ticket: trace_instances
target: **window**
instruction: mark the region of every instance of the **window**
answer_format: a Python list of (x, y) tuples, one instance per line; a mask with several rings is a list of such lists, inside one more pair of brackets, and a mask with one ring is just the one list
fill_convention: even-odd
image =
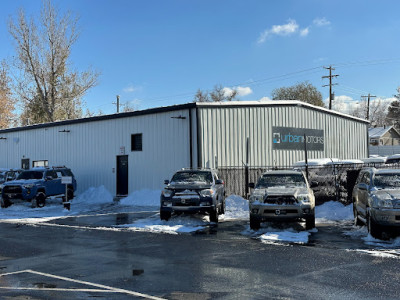
[(132, 134), (131, 137), (131, 151), (142, 151), (142, 135), (141, 133), (139, 134)]
[(37, 161), (33, 161), (33, 167), (48, 167), (48, 161), (46, 160), (41, 160)]

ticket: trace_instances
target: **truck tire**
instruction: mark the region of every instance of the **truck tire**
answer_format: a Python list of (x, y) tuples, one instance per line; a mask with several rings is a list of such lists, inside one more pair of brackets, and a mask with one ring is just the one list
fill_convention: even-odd
[(160, 210), (160, 219), (163, 220), (167, 221), (169, 220), (171, 216), (171, 212), (168, 212)]
[(363, 225), (362, 221), (358, 218), (358, 213), (356, 208), (353, 204), (353, 209), (354, 221), (354, 225), (357, 226), (361, 226)]
[(46, 196), (44, 192), (38, 192), (35, 198), (36, 202), (36, 206), (42, 208), (40, 207), (44, 207), (46, 203)]
[(253, 218), (250, 214), (250, 228), (253, 230), (258, 230), (260, 227), (260, 220), (254, 217)]
[(378, 239), (382, 239), (382, 227), (373, 220), (373, 219), (368, 212), (367, 217), (367, 221), (368, 231), (371, 235), (374, 238)]
[(315, 228), (315, 214), (313, 214), (313, 215), (306, 218), (306, 230), (310, 230), (314, 228)]
[(0, 199), (0, 204), (1, 208), (6, 208), (12, 205), (12, 202), (6, 197), (2, 198), (4, 197), (0, 197), (1, 201)]
[(210, 211), (209, 215), (210, 219), (210, 222), (218, 223), (218, 208), (213, 209), (212, 211)]

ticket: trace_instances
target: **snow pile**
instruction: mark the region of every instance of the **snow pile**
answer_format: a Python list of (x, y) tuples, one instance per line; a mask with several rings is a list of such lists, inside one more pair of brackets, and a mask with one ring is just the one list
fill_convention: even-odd
[(161, 191), (159, 190), (150, 190), (144, 189), (146, 190), (142, 190), (136, 191), (131, 194), (127, 197), (122, 199), (119, 201), (120, 205), (127, 206), (155, 206), (159, 207), (160, 205), (160, 197)]
[(352, 206), (351, 204), (347, 206), (343, 205), (342, 203), (333, 201), (329, 201), (319, 206), (316, 206), (315, 210), (316, 218), (317, 223), (325, 223), (343, 221), (352, 220), (353, 218)]
[(46, 199), (46, 205), (41, 208), (32, 208), (30, 202), (19, 200), (9, 207), (0, 209), (0, 220), (8, 220), (4, 222), (10, 222), (29, 223), (29, 224), (46, 222), (55, 219), (84, 213), (88, 213), (96, 211), (102, 208), (106, 204), (113, 204), (113, 198), (111, 194), (104, 186), (90, 188), (86, 191), (73, 199), (71, 202), (71, 211), (64, 209), (61, 197), (56, 198), (54, 197)]
[(269, 244), (274, 243), (274, 244), (283, 242), (290, 243), (304, 244), (308, 243), (308, 238), (310, 234), (310, 232), (306, 231), (295, 232), (287, 231), (280, 231), (276, 232), (269, 232), (264, 234), (259, 237), (262, 243)]
[(140, 231), (158, 233), (176, 234), (181, 233), (190, 233), (203, 230), (211, 224), (207, 221), (209, 217), (203, 217), (199, 218), (198, 216), (174, 216), (168, 221), (161, 221), (158, 214), (149, 218), (143, 219), (138, 220), (131, 224), (126, 224), (118, 226), (120, 228), (125, 228), (134, 231)]
[(223, 217), (224, 220), (228, 220), (243, 219), (248, 220), (249, 218), (249, 205), (248, 201), (243, 198), (239, 196), (233, 195), (230, 196), (225, 199), (226, 205), (225, 214)]
[(88, 204), (92, 205), (99, 204), (112, 203), (113, 201), (113, 197), (111, 193), (103, 186), (99, 186), (101, 187), (91, 187), (87, 190), (78, 196), (73, 200), (72, 199), (71, 205), (82, 204)]
[(307, 244), (309, 236), (313, 232), (319, 232), (316, 228), (306, 231), (304, 229), (300, 224), (287, 223), (281, 223), (277, 226), (266, 226), (271, 223), (264, 222), (266, 223), (261, 223), (261, 228), (255, 231), (253, 230), (247, 225), (246, 230), (241, 233), (243, 235), (260, 240), (263, 244), (275, 244), (282, 245), (294, 243), (295, 244)]

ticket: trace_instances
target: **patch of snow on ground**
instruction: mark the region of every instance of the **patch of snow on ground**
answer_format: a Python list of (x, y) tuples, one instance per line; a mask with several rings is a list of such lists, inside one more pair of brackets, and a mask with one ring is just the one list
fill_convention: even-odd
[(327, 223), (345, 221), (352, 220), (353, 218), (352, 204), (346, 206), (339, 202), (334, 201), (330, 201), (315, 207), (316, 221), (318, 223)]
[(176, 234), (181, 233), (189, 233), (203, 230), (212, 223), (207, 221), (208, 217), (190, 216), (192, 215), (184, 216), (186, 215), (178, 216), (172, 216), (168, 221), (160, 220), (159, 213), (155, 215), (145, 219), (141, 219), (136, 221), (131, 224), (126, 224), (118, 226), (120, 228), (126, 228), (130, 230), (137, 231), (142, 231), (158, 233)]
[[(242, 232), (242, 235), (249, 236), (253, 238), (258, 239), (263, 243), (268, 244), (276, 244), (281, 245), (294, 243), (297, 244), (307, 244), (309, 235), (314, 232), (318, 232), (319, 231), (315, 228), (311, 230), (305, 231), (301, 225), (297, 224), (287, 224), (283, 223), (278, 225), (279, 227), (272, 226), (262, 227), (256, 231), (251, 229), (247, 226), (246, 230)], [(269, 223), (262, 223), (261, 226), (264, 226)]]
[(123, 198), (119, 201), (120, 205), (127, 206), (154, 206), (159, 207), (160, 205), (160, 197), (161, 191), (159, 190), (151, 190), (145, 189), (143, 190), (135, 191), (127, 197)]
[(99, 210), (106, 205), (113, 205), (113, 198), (111, 194), (104, 186), (96, 187), (92, 187), (83, 193), (75, 197), (71, 202), (71, 210), (64, 209), (61, 198), (54, 198), (54, 197), (46, 199), (46, 205), (41, 208), (32, 208), (30, 202), (19, 200), (15, 201), (15, 203), (9, 207), (0, 209), (0, 221), (7, 222), (21, 222), (30, 224), (46, 222), (50, 220), (88, 213)]

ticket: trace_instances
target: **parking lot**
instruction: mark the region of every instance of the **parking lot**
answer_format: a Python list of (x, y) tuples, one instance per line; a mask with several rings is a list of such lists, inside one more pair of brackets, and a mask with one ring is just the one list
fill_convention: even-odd
[[(274, 225), (266, 222), (257, 232), (250, 229), (248, 220), (247, 201), (237, 197), (228, 198), (227, 211), (218, 224), (210, 223), (207, 217), (188, 215), (174, 216), (168, 222), (160, 220), (156, 204), (158, 193), (152, 191), (115, 202), (100, 187), (75, 199), (69, 212), (55, 199), (45, 207), (33, 209), (23, 203), (1, 210), (0, 236), (2, 241), (0, 266), (1, 272), (0, 293), (4, 299), (84, 299), (93, 298), (116, 299), (233, 299), (298, 298), (333, 299), (368, 299), (377, 298), (394, 299), (399, 297), (399, 277), (397, 268), (400, 238), (385, 241), (377, 240), (369, 236), (365, 227), (357, 228), (352, 225), (351, 209), (339, 203), (330, 203), (317, 207), (317, 228), (306, 232), (303, 224), (290, 224)], [(142, 201), (145, 197), (150, 205), (144, 206)]]

